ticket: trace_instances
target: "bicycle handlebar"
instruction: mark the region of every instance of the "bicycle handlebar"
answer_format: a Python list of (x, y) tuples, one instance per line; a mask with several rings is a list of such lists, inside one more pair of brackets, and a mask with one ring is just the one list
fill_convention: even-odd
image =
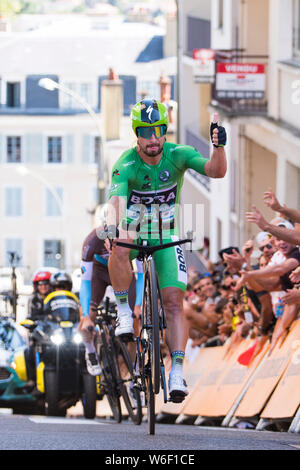
[(163, 249), (190, 242), (191, 244), (192, 240), (193, 239), (182, 239), (184, 240), (180, 240), (154, 246), (144, 245), (125, 243), (127, 242), (115, 242), (117, 246), (121, 246), (123, 247), (137, 250), (141, 253), (147, 255), (152, 254), (157, 251)]

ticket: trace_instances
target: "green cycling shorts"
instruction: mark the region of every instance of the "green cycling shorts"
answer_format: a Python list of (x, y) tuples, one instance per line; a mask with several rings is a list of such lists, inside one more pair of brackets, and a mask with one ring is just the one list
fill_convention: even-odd
[[(154, 253), (153, 256), (158, 277), (160, 289), (167, 287), (176, 287), (184, 291), (186, 290), (187, 284), (187, 268), (182, 245), (178, 245), (176, 246), (162, 249)], [(173, 242), (179, 239), (178, 236), (169, 232), (169, 238), (163, 238), (163, 243)], [(160, 244), (160, 239), (149, 239), (147, 236), (148, 245), (155, 246)], [(130, 255), (131, 260), (137, 257), (138, 253), (136, 250), (131, 250)]]

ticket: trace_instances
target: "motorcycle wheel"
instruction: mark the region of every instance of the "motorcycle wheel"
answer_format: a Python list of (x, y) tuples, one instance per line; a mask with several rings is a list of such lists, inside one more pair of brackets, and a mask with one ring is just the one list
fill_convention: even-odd
[(96, 392), (96, 377), (91, 375), (88, 373), (83, 373), (83, 386), (82, 403), (84, 411), (84, 417), (87, 419), (94, 419), (96, 415), (96, 401), (97, 397)]
[(47, 407), (47, 416), (63, 416), (59, 408), (58, 403), (59, 399), (58, 378), (56, 371), (45, 371), (45, 396)]

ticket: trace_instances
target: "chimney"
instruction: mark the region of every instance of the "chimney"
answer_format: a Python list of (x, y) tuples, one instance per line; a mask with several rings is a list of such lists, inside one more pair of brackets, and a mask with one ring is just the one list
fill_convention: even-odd
[(177, 103), (171, 99), (171, 91), (172, 81), (163, 71), (159, 79), (160, 91), (160, 100), (166, 107), (168, 111), (169, 119), (168, 137), (168, 141), (175, 142), (176, 130), (176, 125)]
[(121, 118), (123, 115), (123, 81), (119, 79), (118, 75), (110, 67), (107, 79), (102, 81), (101, 88), (101, 111), (103, 126), (103, 136), (104, 140), (120, 140)]

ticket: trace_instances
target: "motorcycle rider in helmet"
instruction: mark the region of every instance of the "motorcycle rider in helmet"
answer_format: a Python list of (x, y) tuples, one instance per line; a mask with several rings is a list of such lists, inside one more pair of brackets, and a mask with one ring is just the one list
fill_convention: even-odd
[(50, 283), (52, 287), (55, 291), (60, 290), (71, 291), (73, 285), (71, 276), (66, 272), (64, 271), (60, 271), (56, 273), (51, 274)]
[(75, 294), (71, 292), (73, 283), (71, 277), (66, 271), (60, 271), (51, 275), (50, 282), (53, 290), (44, 300), (44, 310), (46, 314), (50, 316), (54, 315), (54, 316), (58, 315), (63, 320), (65, 315), (68, 315), (71, 310), (72, 321), (77, 322), (80, 318), (80, 302), (78, 298)]
[(40, 271), (34, 276), (33, 281), (33, 291), (34, 289), (33, 295), (29, 298), (28, 305), (28, 318), (32, 320), (36, 320), (42, 317), (44, 313), (43, 310), (43, 301), (52, 290), (50, 283), (51, 273), (47, 271)]

